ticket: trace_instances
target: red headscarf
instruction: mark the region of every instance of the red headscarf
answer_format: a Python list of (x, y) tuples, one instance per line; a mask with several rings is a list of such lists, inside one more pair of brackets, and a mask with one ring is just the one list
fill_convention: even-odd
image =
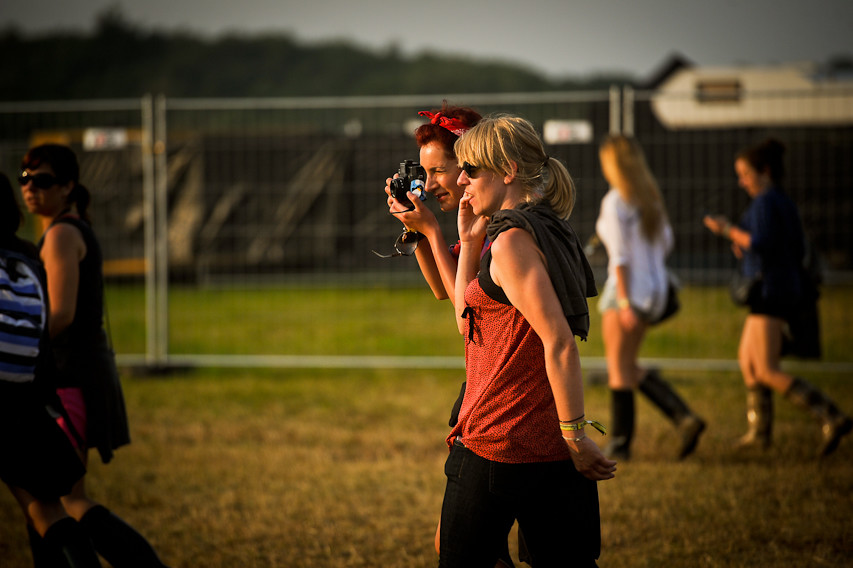
[(430, 118), (432, 124), (436, 124), (444, 128), (457, 136), (461, 136), (471, 128), (468, 126), (458, 119), (443, 116), (441, 112), (435, 113), (428, 111), (421, 111), (417, 114)]

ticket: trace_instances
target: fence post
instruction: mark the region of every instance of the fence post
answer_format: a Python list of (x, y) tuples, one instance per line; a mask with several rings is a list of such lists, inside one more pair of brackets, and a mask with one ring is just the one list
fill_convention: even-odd
[(629, 85), (623, 86), (622, 95), (622, 133), (628, 136), (634, 136), (634, 89)]
[(612, 84), (609, 90), (610, 98), (609, 106), (610, 114), (609, 123), (609, 134), (618, 134), (621, 130), (620, 88)]
[(166, 97), (160, 93), (155, 100), (155, 124), (156, 141), (153, 148), (155, 160), (154, 218), (155, 223), (154, 236), (154, 262), (155, 316), (152, 324), (155, 328), (154, 364), (165, 365), (168, 358), (168, 324), (169, 320), (168, 307), (168, 171)]
[(155, 117), (154, 98), (149, 94), (142, 98), (142, 141), (143, 191), (144, 233), (146, 340), (145, 358), (148, 366), (156, 366), (158, 362), (157, 352), (156, 269), (156, 249), (155, 204), (156, 200), (155, 191)]

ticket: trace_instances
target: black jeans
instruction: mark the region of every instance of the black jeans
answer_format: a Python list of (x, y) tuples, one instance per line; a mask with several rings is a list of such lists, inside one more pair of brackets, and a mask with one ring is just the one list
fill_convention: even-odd
[(495, 462), (479, 457), (456, 441), (445, 464), (447, 483), (441, 515), (440, 544), (440, 568), (493, 568), (501, 550), (505, 550), (507, 537), (515, 519), (523, 531), (532, 564), (535, 568), (560, 567), (594, 567), (600, 552), (600, 521), (597, 484), (579, 474), (571, 461), (513, 464)]

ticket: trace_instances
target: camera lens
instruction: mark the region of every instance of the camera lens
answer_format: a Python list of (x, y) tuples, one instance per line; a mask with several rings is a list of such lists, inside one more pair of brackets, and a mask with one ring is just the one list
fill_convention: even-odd
[(405, 198), (406, 189), (405, 184), (406, 180), (402, 178), (396, 178), (391, 180), (391, 184), (390, 189), (392, 197), (398, 198)]

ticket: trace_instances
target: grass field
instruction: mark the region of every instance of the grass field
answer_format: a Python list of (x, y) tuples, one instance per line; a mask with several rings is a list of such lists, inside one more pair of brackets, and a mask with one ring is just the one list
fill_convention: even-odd
[[(424, 288), (389, 289), (380, 287), (360, 290), (311, 288), (281, 288), (203, 289), (177, 286), (170, 288), (169, 350), (174, 354), (259, 354), (463, 356), (463, 345), (456, 329), (449, 303), (436, 301)], [(724, 287), (688, 287), (681, 291), (682, 312), (655, 329), (648, 336), (643, 352), (646, 357), (734, 359), (745, 310), (733, 306)], [(853, 356), (847, 338), (853, 336), (853, 286), (825, 287), (819, 304), (824, 338), (824, 361), (853, 362)], [(108, 289), (109, 311), (117, 353), (143, 353), (145, 349), (145, 319), (143, 290), (137, 286), (118, 287)], [(591, 299), (591, 331), (589, 341), (580, 344), (583, 356), (603, 357), (596, 300)]]
[[(462, 370), (206, 370), (155, 376), (125, 374), (124, 383), (133, 440), (109, 465), (90, 464), (90, 492), (145, 534), (172, 568), (295, 567), (421, 567), (438, 565), (432, 542), (441, 503), (448, 413), (463, 378)], [(820, 462), (813, 457), (820, 430), (810, 417), (778, 398), (775, 446), (762, 454), (738, 454), (730, 444), (745, 429), (744, 390), (737, 373), (670, 372), (667, 376), (710, 425), (695, 454), (683, 462), (675, 461), (673, 431), (662, 417), (640, 397), (634, 460), (619, 465), (616, 479), (599, 484), (603, 540), (600, 567), (705, 567), (850, 566), (853, 556), (853, 440), (847, 439), (833, 456)], [(370, 316), (375, 323), (360, 330), (357, 322), (344, 321), (347, 333), (333, 331), (312, 341), (350, 341), (375, 354), (391, 346), (400, 354), (461, 354), (446, 302), (424, 302), (424, 292), (392, 294)], [(706, 304), (698, 314), (689, 295), (684, 313), (649, 338), (653, 356), (680, 356), (670, 345), (713, 344), (711, 356), (733, 357), (709, 338), (714, 338), (734, 349), (742, 313), (714, 315)], [(20, 513), (8, 492), (0, 492), (0, 567), (9, 568), (32, 565)], [(835, 361), (850, 361), (848, 294), (824, 307), (825, 347)], [(277, 345), (310, 351), (314, 343), (279, 321), (262, 336), (247, 330), (236, 350)], [(849, 413), (853, 413), (853, 384), (848, 376), (823, 372), (810, 377)], [(586, 415), (610, 421), (606, 386), (587, 384)], [(203, 314), (200, 321), (174, 340), (186, 349), (210, 349), (195, 328), (216, 325)], [(309, 302), (281, 313), (308, 324), (312, 307)], [(134, 332), (115, 327), (127, 319), (113, 308), (113, 333), (133, 342)], [(582, 352), (597, 357), (600, 342), (595, 330)], [(358, 299), (325, 299), (327, 304), (343, 309)], [(376, 298), (368, 297), (362, 303), (366, 310)], [(237, 308), (245, 310), (249, 300), (241, 299)], [(376, 338), (361, 337), (368, 329)]]
[[(108, 466), (93, 464), (89, 473), (91, 492), (148, 536), (171, 567), (421, 567), (437, 565), (432, 541), (442, 496), (447, 414), (462, 377), (455, 371), (198, 371), (186, 375), (126, 379), (125, 385), (134, 441)], [(763, 455), (737, 455), (728, 445), (744, 429), (743, 388), (734, 374), (693, 374), (670, 378), (710, 424), (696, 454), (683, 462), (675, 462), (671, 427), (641, 398), (634, 460), (620, 465), (616, 479), (600, 483), (603, 541), (601, 567), (845, 566), (853, 556), (853, 440), (847, 440), (832, 457), (819, 463), (812, 457), (819, 430), (806, 415), (778, 400), (776, 445)], [(29, 567), (29, 555), (20, 515), (9, 494), (0, 492), (0, 557), (5, 568)], [(821, 376), (815, 380), (849, 411), (853, 409), (853, 386), (846, 377)], [(587, 415), (608, 420), (606, 388), (594, 385), (587, 387)]]

